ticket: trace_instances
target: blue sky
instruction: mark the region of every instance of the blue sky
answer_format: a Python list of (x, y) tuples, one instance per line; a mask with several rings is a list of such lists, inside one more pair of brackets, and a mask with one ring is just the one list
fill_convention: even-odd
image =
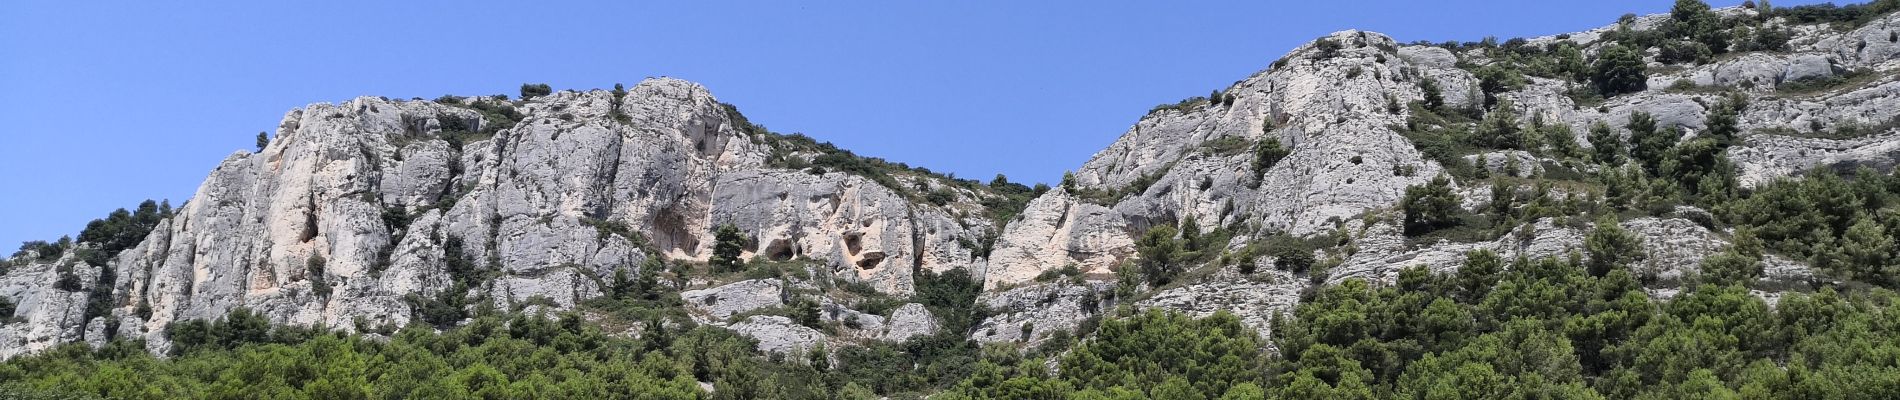
[(347, 1), (301, 2), (108, 2), (30, 0), (10, 3), (0, 15), (0, 188), (0, 246), (76, 233), (86, 221), (147, 198), (186, 201), (211, 168), (232, 151), (251, 148), (255, 133), (273, 128), (286, 110), (370, 94), (399, 98), (514, 93), (523, 82), (546, 82), (558, 89), (605, 88), (655, 75), (696, 80), (761, 124), (780, 132), (801, 132), (865, 154), (986, 180), (1000, 172), (1019, 182), (1054, 181), (1104, 147), (1152, 106), (1203, 94), (1255, 73), (1296, 45), (1333, 31), (1355, 28), (1388, 33), (1403, 42), (1505, 38), (1577, 31), (1610, 23), (1625, 12), (1664, 13), (1671, 1), (1365, 1), (1275, 2), (965, 1), (551, 2)]

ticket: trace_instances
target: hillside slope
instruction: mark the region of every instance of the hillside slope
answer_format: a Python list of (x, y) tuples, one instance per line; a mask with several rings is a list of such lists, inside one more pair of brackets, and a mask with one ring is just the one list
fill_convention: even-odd
[[(25, 358), (73, 342), (106, 349), (139, 340), (151, 354), (189, 355), (172, 334), (179, 326), (252, 312), (268, 323), (358, 334), (354, 340), (412, 343), (425, 333), (460, 336), (509, 316), (566, 315), (603, 335), (649, 345), (706, 327), (742, 336), (759, 357), (812, 374), (835, 373), (827, 389), (891, 379), (876, 394), (952, 392), (975, 397), (1012, 376), (1076, 390), (1155, 386), (1162, 377), (1094, 378), (1099, 355), (1148, 345), (1113, 342), (1153, 324), (1183, 324), (1216, 331), (1196, 352), (1242, 348), (1264, 378), (1247, 378), (1281, 396), (1302, 397), (1291, 371), (1351, 367), (1301, 364), (1323, 356), (1369, 366), (1367, 396), (1414, 394), (1408, 362), (1437, 369), (1432, 353), (1471, 343), (1576, 343), (1568, 387), (1611, 398), (1640, 378), (1607, 360), (1639, 352), (1584, 340), (1634, 326), (1565, 325), (1568, 316), (1679, 314), (1698, 327), (1740, 319), (1695, 320), (1693, 310), (1763, 312), (1793, 297), (1800, 311), (1839, 292), (1873, 321), (1893, 315), (1882, 302), (1900, 282), (1900, 176), (1900, 17), (1891, 1), (1857, 8), (1698, 8), (1692, 0), (1675, 15), (1632, 16), (1600, 29), (1547, 37), (1463, 43), (1402, 43), (1379, 33), (1351, 30), (1320, 37), (1212, 95), (1158, 106), (1054, 187), (960, 180), (763, 129), (692, 82), (656, 77), (626, 89), (554, 92), (531, 98), (463, 97), (399, 100), (368, 97), (292, 110), (265, 147), (229, 155), (183, 206), (132, 214), (124, 235), (95, 234), (119, 223), (99, 222), (74, 242), (30, 244), (6, 262), (0, 293), (17, 310), (0, 327), (0, 358)], [(1409, 325), (1428, 305), (1458, 331), (1420, 343)], [(704, 371), (711, 362), (681, 355), (701, 386), (730, 385), (749, 376)], [(1741, 352), (1788, 365), (1792, 338), (1775, 347), (1762, 341)], [(1214, 397), (1240, 385), (1224, 380), (1194, 389)], [(1855, 332), (1877, 336), (1900, 325), (1871, 321)], [(1355, 308), (1382, 304), (1406, 311), (1383, 315)], [(1040, 387), (997, 397), (1068, 391)], [(1345, 391), (1338, 373), (1317, 380)], [(1738, 367), (1710, 372), (1737, 382)], [(1338, 309), (1358, 319), (1327, 320)]]

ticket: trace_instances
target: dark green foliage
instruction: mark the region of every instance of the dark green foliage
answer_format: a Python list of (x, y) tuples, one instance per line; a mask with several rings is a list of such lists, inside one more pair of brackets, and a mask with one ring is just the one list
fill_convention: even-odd
[(789, 303), (787, 307), (790, 314), (790, 318), (796, 323), (803, 326), (821, 330), (826, 329), (821, 320), (817, 302), (808, 297), (798, 297)]
[(1033, 279), (1038, 282), (1053, 282), (1058, 280), (1076, 277), (1081, 275), (1081, 270), (1074, 264), (1067, 264), (1062, 267), (1044, 271)]
[(982, 290), (983, 282), (964, 269), (958, 268), (939, 274), (926, 269), (921, 269), (914, 274), (915, 292), (910, 300), (925, 305), (936, 316), (944, 322), (944, 330), (951, 332), (968, 332), (983, 316), (980, 310), (975, 309), (975, 300)]
[(1519, 193), (1516, 187), (1502, 178), (1493, 178), (1491, 182), (1491, 196), (1485, 211), (1504, 220), (1508, 220), (1514, 217), (1517, 209)]
[(1474, 76), (1479, 79), (1480, 90), (1484, 97), (1484, 106), (1489, 107), (1494, 107), (1498, 105), (1497, 94), (1520, 89), (1526, 84), (1525, 78), (1516, 70), (1494, 64), (1479, 68), (1474, 72)]
[(58, 278), (55, 282), (54, 288), (60, 290), (70, 292), (77, 292), (84, 289), (80, 278), (74, 270), (73, 264), (62, 264), (55, 267), (55, 273)]
[(520, 86), (519, 95), (522, 100), (530, 100), (536, 97), (549, 95), (553, 92), (550, 86), (546, 84), (524, 84)]
[[(79, 260), (98, 269), (99, 274), (89, 294), (84, 319), (107, 316), (115, 305), (112, 296), (116, 286), (117, 274), (110, 261), (123, 251), (138, 245), (163, 220), (172, 216), (172, 209), (168, 202), (145, 200), (138, 205), (134, 211), (118, 209), (110, 213), (106, 218), (93, 220), (79, 233), (78, 242), (91, 245), (75, 250)], [(79, 291), (81, 278), (74, 274), (70, 266), (63, 266), (61, 276), (57, 284), (62, 290)], [(42, 261), (49, 261), (46, 255), (59, 256), (58, 249), (71, 248), (70, 239), (62, 238), (59, 245), (46, 245), (42, 242), (29, 242), (42, 255)], [(116, 327), (116, 321), (108, 321), (108, 327)]]
[(323, 257), (313, 254), (305, 261), (305, 271), (307, 279), (311, 282), (313, 291), (320, 297), (328, 298), (332, 291), (332, 288), (329, 283), (326, 269), (327, 263)]
[(1423, 101), (1423, 106), (1428, 110), (1435, 112), (1442, 112), (1444, 108), (1444, 101), (1441, 89), (1435, 80), (1428, 78), (1419, 79), (1419, 85), (1421, 89)]
[(1658, 62), (1669, 64), (1684, 63), (1698, 63), (1706, 61), (1713, 55), (1711, 50), (1706, 44), (1687, 40), (1671, 40), (1663, 43), (1656, 58)]
[(1214, 100), (1207, 97), (1195, 96), (1170, 104), (1162, 104), (1154, 106), (1148, 113), (1151, 114), (1167, 111), (1186, 112), (1196, 110), (1204, 107), (1210, 104), (1214, 104)]
[(1734, 249), (1729, 249), (1705, 258), (1700, 265), (1699, 280), (1701, 284), (1724, 286), (1736, 285), (1751, 286), (1759, 279), (1764, 271), (1759, 258)]
[(270, 138), (266, 132), (260, 131), (256, 137), (256, 143), (257, 152), (261, 152), (267, 147), (270, 142)]
[(1642, 164), (1645, 170), (1654, 175), (1659, 172), (1663, 161), (1668, 153), (1675, 145), (1681, 136), (1681, 132), (1675, 127), (1659, 128), (1653, 117), (1643, 112), (1632, 112), (1626, 127), (1630, 132), (1629, 140), (1632, 144), (1631, 157)]
[(1450, 175), (1461, 178), (1469, 178), (1478, 170), (1462, 157), (1480, 150), (1471, 128), (1476, 125), (1471, 113), (1461, 112), (1441, 113), (1428, 109), (1420, 102), (1413, 102), (1410, 107), (1410, 115), (1405, 126), (1400, 131), (1413, 145), (1423, 155), (1445, 167)]
[[(1401, 398), (1700, 398), (1706, 390), (1776, 394), (1768, 397), (1888, 396), (1895, 378), (1881, 377), (1878, 384), (1848, 388), (1817, 382), (1809, 387), (1791, 382), (1854, 370), (1878, 375), (1893, 368), (1864, 358), (1835, 353), (1843, 345), (1900, 349), (1900, 345), (1883, 338), (1900, 332), (1893, 326), (1823, 334), (1841, 320), (1819, 316), (1834, 312), (1863, 321), (1883, 315), (1894, 294), (1883, 291), (1849, 301), (1830, 291), (1787, 299), (1775, 310), (1736, 286), (1705, 285), (1666, 303), (1652, 303), (1625, 269), (1617, 268), (1597, 279), (1586, 275), (1582, 265), (1546, 260), (1521, 260), (1504, 269), (1493, 255), (1476, 254), (1454, 277), (1439, 277), (1411, 269), (1401, 273), (1398, 285), (1378, 288), (1352, 281), (1326, 288), (1275, 324), (1274, 341), (1284, 358), (1269, 361), (1265, 388), (1280, 393), (1359, 393), (1360, 397)], [(1750, 367), (1767, 361), (1767, 370)], [(1470, 288), (1490, 288), (1475, 294)], [(1445, 285), (1445, 278), (1462, 283)]]
[(932, 398), (965, 399), (1074, 398), (1078, 399), (1135, 398), (1179, 399), (1242, 399), (1263, 398), (1264, 392), (1257, 383), (1261, 364), (1259, 339), (1233, 315), (1222, 312), (1197, 320), (1177, 313), (1152, 310), (1103, 323), (1096, 336), (1061, 358), (1055, 375), (1039, 359), (1025, 358), (1013, 352), (987, 352), (968, 377), (948, 392)]
[(1268, 170), (1290, 154), (1291, 150), (1284, 148), (1277, 137), (1267, 137), (1256, 143), (1253, 150), (1254, 156), (1252, 163), (1253, 172), (1256, 178), (1263, 176)]
[(1712, 12), (1709, 5), (1700, 0), (1676, 0), (1670, 11), (1671, 19), (1676, 22), (1689, 22), (1706, 14)]
[(391, 232), (399, 233), (406, 231), (413, 216), (401, 207), (389, 207), (384, 209), (379, 218), (384, 222), (385, 227)]
[(16, 310), (16, 305), (10, 297), (0, 296), (0, 324), (12, 319)]
[(1176, 238), (1178, 232), (1176, 228), (1166, 225), (1157, 225), (1146, 231), (1136, 243), (1138, 256), (1138, 265), (1143, 278), (1152, 285), (1157, 286), (1165, 285), (1185, 269), (1184, 259), (1190, 258), (1181, 240)]
[(1496, 101), (1495, 108), (1485, 115), (1484, 119), (1480, 122), (1472, 138), (1477, 145), (1490, 148), (1503, 149), (1523, 149), (1527, 148), (1524, 133), (1519, 124), (1518, 115), (1512, 104), (1509, 100)]
[(1592, 67), (1590, 79), (1602, 96), (1607, 98), (1620, 94), (1644, 90), (1647, 86), (1646, 66), (1637, 50), (1621, 45), (1613, 45), (1603, 50)]
[(1404, 224), (1407, 235), (1417, 235), (1455, 225), (1461, 212), (1459, 196), (1452, 192), (1448, 179), (1443, 176), (1433, 178), (1428, 184), (1409, 186), (1401, 201), (1400, 206), (1404, 214)]
[(409, 294), (403, 299), (410, 307), (413, 314), (422, 321), (438, 327), (447, 327), (458, 323), (470, 316), (469, 306), (479, 302), (471, 302), (470, 292), (474, 289), (484, 287), (495, 272), (491, 266), (483, 266), (470, 259), (465, 249), (464, 241), (460, 237), (450, 236), (443, 241), (443, 269), (449, 274), (450, 286), (446, 288), (438, 288), (433, 296), (414, 293)]
[(1269, 240), (1267, 247), (1267, 253), (1275, 258), (1274, 268), (1287, 271), (1297, 274), (1306, 274), (1316, 262), (1311, 246), (1303, 240), (1287, 236), (1278, 236)]
[(1107, 321), (1098, 329), (1096, 337), (1085, 342), (1061, 360), (1061, 377), (1077, 388), (1109, 390), (1116, 387), (1134, 390), (1151, 387), (1151, 395), (1160, 396), (1158, 392), (1170, 377), (1194, 377), (1190, 391), (1200, 398), (1216, 398), (1237, 384), (1252, 381), (1260, 372), (1260, 347), (1255, 334), (1241, 324), (1239, 318), (1222, 311), (1206, 318), (1193, 319), (1181, 314), (1150, 309), (1132, 317)]
[(1788, 29), (1778, 26), (1763, 26), (1754, 29), (1740, 28), (1735, 32), (1736, 50), (1745, 52), (1756, 51), (1777, 52), (1786, 50), (1788, 41), (1792, 39), (1793, 34)]
[(1526, 133), (1527, 136), (1541, 140), (1544, 154), (1561, 159), (1571, 159), (1585, 157), (1575, 140), (1575, 135), (1568, 123), (1547, 123), (1542, 113), (1532, 116), (1530, 126)]
[[(988, 196), (981, 196), (982, 183), (975, 180), (965, 180), (934, 172), (929, 169), (885, 160), (881, 158), (861, 156), (827, 142), (820, 142), (801, 133), (783, 134), (775, 133), (762, 126), (750, 123), (733, 105), (721, 103), (729, 119), (742, 130), (772, 150), (766, 161), (767, 167), (802, 170), (815, 174), (841, 172), (861, 176), (915, 201), (930, 201), (922, 187), (900, 184), (896, 176), (904, 174), (932, 178), (940, 183), (979, 192), (978, 201), (984, 201)], [(1000, 224), (1008, 219), (996, 218), (1000, 215), (1014, 216), (1014, 212), (1020, 211), (1019, 205), (1027, 203), (1028, 197), (1007, 193), (997, 193), (1006, 199), (988, 201), (986, 205), (995, 204), (1005, 209), (991, 209), (990, 216)], [(1019, 184), (1011, 184), (1011, 187), (1029, 188)]]
[(1588, 257), (1587, 270), (1591, 276), (1601, 277), (1613, 270), (1630, 267), (1634, 263), (1644, 259), (1646, 252), (1640, 239), (1623, 229), (1614, 218), (1606, 216), (1598, 221), (1585, 240), (1585, 250)]
[(1786, 18), (1793, 23), (1800, 24), (1831, 23), (1850, 28), (1862, 26), (1883, 15), (1900, 9), (1900, 0), (1874, 0), (1864, 3), (1838, 6), (1831, 2), (1773, 9), (1773, 15)]
[(610, 102), (610, 117), (623, 124), (629, 124), (632, 122), (629, 116), (623, 111), (624, 99), (628, 92), (621, 83), (615, 83), (610, 93), (611, 97)]
[[(570, 314), (551, 319), (535, 316), (485, 317), (468, 326), (439, 333), (418, 326), (403, 329), (384, 341), (291, 327), (268, 328), (254, 313), (238, 311), (218, 322), (176, 323), (171, 330), (180, 356), (160, 360), (144, 353), (137, 342), (116, 342), (95, 351), (81, 344), (59, 348), (40, 356), (16, 358), (0, 365), (0, 379), (15, 387), (67, 396), (100, 396), (110, 398), (592, 398), (608, 399), (820, 398), (829, 390), (819, 372), (799, 364), (765, 362), (750, 340), (716, 328), (677, 328), (641, 339), (613, 338)], [(710, 382), (721, 395), (703, 393), (696, 382)]]
[(1725, 146), (1716, 139), (1701, 137), (1684, 143), (1671, 149), (1663, 163), (1661, 175), (1676, 182), (1684, 195), (1697, 200), (1698, 204), (1711, 205), (1720, 203), (1731, 196), (1736, 187), (1734, 166), (1726, 159)]
[(62, 256), (65, 250), (66, 246), (57, 243), (69, 243), (71, 238), (62, 238), (61, 242), (49, 242), (42, 240), (25, 241), (12, 256), (14, 258), (20, 258), (25, 257), (30, 254), (35, 255), (34, 261), (50, 261), (55, 260)]
[(1738, 125), (1738, 116), (1747, 105), (1747, 99), (1739, 95), (1731, 95), (1712, 108), (1707, 116), (1705, 124), (1706, 128), (1703, 134), (1715, 140), (1719, 145), (1726, 146), (1733, 144), (1740, 132)]
[(273, 342), (270, 321), (262, 315), (245, 308), (238, 308), (232, 310), (227, 316), (213, 321), (193, 320), (174, 322), (168, 325), (166, 329), (167, 335), (173, 343), (172, 355), (184, 355), (195, 351), (209, 349), (230, 349), (247, 345)]
[[(1691, 40), (1701, 47), (1706, 49), (1708, 55), (1719, 55), (1728, 52), (1730, 47), (1732, 21), (1727, 21), (1712, 11), (1708, 5), (1699, 0), (1678, 0), (1671, 11), (1671, 21), (1664, 27), (1669, 34)], [(1695, 61), (1702, 61), (1705, 57)]]
[[(112, 212), (105, 218), (90, 221), (77, 237), (79, 243), (90, 243), (98, 245), (105, 258), (115, 257), (119, 252), (137, 245), (164, 219), (171, 217), (171, 210), (168, 203), (164, 204), (150, 200), (145, 200), (138, 205), (134, 211), (119, 209)], [(102, 260), (87, 260), (95, 265), (103, 264)]]
[[(459, 151), (464, 145), (470, 142), (487, 139), (502, 130), (510, 129), (527, 117), (515, 109), (514, 105), (506, 101), (488, 98), (478, 98), (468, 102), (436, 100), (438, 103), (477, 111), (481, 117), (479, 121), (473, 121), (448, 113), (443, 113), (436, 116), (442, 139), (449, 143), (452, 148)], [(451, 163), (452, 172), (458, 173), (459, 164)]]
[(957, 199), (955, 191), (947, 187), (940, 187), (936, 189), (929, 191), (925, 194), (925, 200), (934, 205), (941, 206), (945, 205)]
[(747, 238), (736, 226), (729, 224), (723, 224), (714, 229), (715, 242), (708, 262), (716, 272), (734, 272), (743, 270), (744, 261), (740, 259)]
[(1329, 59), (1338, 55), (1338, 53), (1344, 46), (1336, 40), (1329, 38), (1322, 38), (1314, 41), (1314, 47), (1319, 53), (1317, 59)]
[(1834, 171), (1820, 170), (1809, 172), (1806, 179), (1776, 181), (1759, 187), (1750, 195), (1726, 206), (1724, 217), (1736, 225), (1749, 228), (1769, 249), (1798, 259), (1806, 259), (1814, 265), (1839, 277), (1891, 287), (1900, 284), (1900, 268), (1892, 238), (1900, 231), (1900, 211), (1896, 211), (1895, 195), (1900, 195), (1900, 178), (1862, 168), (1850, 179), (1843, 179)]

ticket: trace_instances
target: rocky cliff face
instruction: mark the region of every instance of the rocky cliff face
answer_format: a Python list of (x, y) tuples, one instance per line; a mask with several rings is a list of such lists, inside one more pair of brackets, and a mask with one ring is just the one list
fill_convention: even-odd
[[(1343, 236), (1339, 252), (1319, 252), (1318, 257), (1338, 264), (1323, 283), (1272, 270), (1273, 256), (1244, 261), (1267, 273), (1239, 274), (1235, 266), (1205, 265), (1202, 277), (1137, 298), (1136, 307), (1159, 307), (1203, 315), (1226, 309), (1264, 333), (1271, 313), (1290, 310), (1305, 287), (1357, 277), (1390, 282), (1402, 268), (1418, 265), (1445, 272), (1461, 264), (1466, 251), (1486, 248), (1509, 257), (1561, 257), (1580, 251), (1589, 226), (1580, 222), (1537, 221), (1492, 241), (1409, 244), (1400, 231), (1395, 204), (1405, 190), (1445, 171), (1445, 167), (1419, 153), (1399, 131), (1412, 112), (1405, 104), (1423, 100), (1422, 79), (1436, 83), (1448, 108), (1471, 107), (1483, 100), (1472, 68), (1490, 63), (1482, 51), (1400, 44), (1378, 33), (1344, 30), (1294, 50), (1272, 66), (1221, 91), (1224, 98), (1159, 107), (1073, 173), (1076, 188), (1121, 194), (1096, 204), (1078, 204), (1073, 194), (1055, 190), (1033, 201), (1030, 211), (1006, 227), (984, 278), (990, 288), (1017, 291), (1065, 283), (1034, 283), (1038, 275), (1070, 264), (1103, 275), (1115, 265), (1135, 259), (1134, 238), (1151, 225), (1180, 223), (1191, 217), (1203, 227), (1240, 227), (1221, 251), (1238, 251), (1252, 240), (1273, 234)], [(1682, 126), (1690, 136), (1703, 129), (1708, 112), (1729, 92), (1740, 92), (1749, 101), (1738, 117), (1742, 142), (1726, 150), (1742, 186), (1750, 187), (1819, 167), (1871, 166), (1889, 171), (1900, 158), (1894, 128), (1900, 108), (1895, 71), (1900, 68), (1900, 44), (1888, 39), (1900, 28), (1900, 15), (1890, 14), (1850, 31), (1771, 20), (1793, 33), (1787, 51), (1744, 53), (1696, 66), (1664, 65), (1650, 55), (1649, 89), (1586, 106), (1568, 94), (1581, 83), (1533, 77), (1522, 88), (1495, 95), (1513, 103), (1517, 114), (1571, 127), (1573, 144), (1587, 149), (1589, 125), (1602, 121), (1626, 137), (1624, 126), (1635, 111), (1651, 114), (1661, 126)], [(1639, 269), (1660, 281), (1657, 295), (1669, 295), (1671, 284), (1693, 272), (1702, 258), (1728, 246), (1727, 232), (1712, 231), (1684, 217), (1708, 214), (1692, 209), (1663, 218), (1640, 218), (1622, 224), (1645, 241), (1648, 256)], [(1223, 142), (1249, 144), (1273, 138), (1292, 152), (1256, 179), (1250, 175), (1252, 155)], [(1517, 151), (1485, 153), (1486, 167), (1498, 174), (1511, 157), (1523, 165), (1520, 176), (1543, 174), (1546, 166), (1587, 169)], [(1614, 25), (1583, 32), (1527, 39), (1526, 47), (1567, 41), (1594, 55), (1609, 45), (1605, 35), (1622, 28)], [(1769, 257), (1764, 287), (1788, 287), (1815, 278), (1800, 262)], [(1487, 203), (1488, 182), (1455, 182), (1471, 210)], [(1780, 90), (1781, 85), (1821, 80), (1846, 82), (1820, 91)], [(1631, 21), (1628, 30), (1657, 30), (1669, 16), (1655, 14)], [(1752, 18), (1754, 10), (1728, 7), (1717, 12)], [(1824, 137), (1843, 128), (1866, 133), (1856, 137)], [(1004, 314), (986, 325), (1013, 324), (1016, 314)], [(1697, 89), (1671, 90), (1680, 80)]]
[[(232, 154), (213, 171), (190, 200), (140, 244), (110, 261), (116, 274), (111, 313), (87, 322), (80, 314), (99, 268), (70, 258), (14, 270), (6, 275), (3, 294), (22, 301), (19, 319), (0, 328), (8, 355), (39, 350), (58, 343), (119, 337), (161, 339), (165, 325), (176, 320), (217, 318), (238, 306), (261, 311), (275, 322), (353, 329), (359, 319), (375, 326), (406, 323), (413, 317), (406, 298), (433, 296), (454, 286), (449, 264), (469, 265), (493, 275), (472, 291), (504, 308), (534, 305), (566, 309), (601, 293), (601, 283), (618, 270), (636, 270), (648, 256), (706, 261), (713, 244), (714, 225), (735, 224), (748, 238), (742, 258), (809, 259), (832, 268), (836, 276), (894, 294), (909, 293), (912, 268), (973, 268), (972, 252), (958, 243), (976, 240), (988, 226), (954, 218), (952, 208), (912, 202), (905, 195), (858, 175), (766, 168), (775, 138), (747, 131), (728, 109), (697, 84), (671, 79), (649, 79), (618, 95), (610, 91), (562, 92), (518, 103), (477, 98), (430, 102), (361, 98), (339, 104), (318, 104), (287, 113), (267, 149)], [(53, 289), (55, 264), (76, 267), (73, 274), (87, 277), (80, 292)], [(913, 185), (943, 185), (931, 176), (906, 176)], [(481, 111), (506, 108), (520, 115), (514, 119)], [(117, 325), (115, 332), (87, 331), (89, 326)], [(149, 340), (155, 351), (164, 349), (165, 340)]]
[[(145, 337), (154, 351), (164, 350), (163, 329), (171, 321), (219, 317), (236, 306), (259, 310), (276, 322), (356, 329), (357, 323), (402, 324), (412, 319), (411, 303), (456, 287), (458, 268), (478, 268), (488, 277), (469, 289), (497, 306), (566, 309), (601, 294), (603, 281), (652, 257), (705, 261), (712, 250), (714, 226), (732, 223), (746, 236), (743, 259), (812, 260), (825, 275), (901, 297), (914, 291), (913, 272), (965, 269), (976, 273), (988, 292), (978, 301), (993, 312), (971, 333), (974, 340), (1036, 342), (1120, 303), (1205, 314), (1228, 309), (1265, 333), (1271, 313), (1286, 310), (1312, 285), (1354, 278), (1389, 280), (1403, 267), (1455, 268), (1466, 250), (1487, 249), (1508, 256), (1564, 256), (1579, 249), (1587, 228), (1581, 222), (1542, 218), (1489, 241), (1412, 243), (1401, 232), (1393, 207), (1406, 190), (1448, 170), (1418, 150), (1403, 132), (1426, 80), (1436, 83), (1448, 108), (1472, 107), (1484, 101), (1470, 67), (1492, 63), (1481, 51), (1401, 44), (1384, 34), (1343, 30), (1301, 47), (1215, 97), (1156, 108), (1073, 173), (1073, 181), (1042, 194), (999, 230), (977, 202), (992, 195), (925, 174), (898, 174), (885, 180), (844, 172), (784, 168), (783, 159), (811, 160), (815, 155), (755, 129), (696, 83), (653, 78), (624, 91), (561, 92), (530, 100), (395, 101), (377, 98), (314, 105), (287, 113), (267, 149), (229, 155), (184, 206), (139, 245), (98, 266), (75, 259), (24, 261), (0, 278), (0, 294), (20, 305), (14, 319), (0, 326), (0, 358), (71, 342)], [(1533, 77), (1521, 88), (1495, 94), (1524, 115), (1572, 128), (1574, 145), (1589, 147), (1588, 126), (1599, 121), (1620, 128), (1638, 111), (1695, 135), (1726, 89), (1749, 98), (1738, 119), (1745, 137), (1727, 151), (1746, 187), (1821, 166), (1866, 165), (1891, 169), (1900, 154), (1893, 121), (1900, 116), (1900, 44), (1889, 40), (1900, 27), (1900, 16), (1889, 15), (1853, 30), (1782, 24), (1795, 34), (1787, 51), (1746, 53), (1687, 68), (1651, 62), (1649, 89), (1586, 105), (1569, 95), (1580, 83)], [(1149, 227), (1190, 220), (1234, 234), (1212, 250), (1237, 254), (1251, 242), (1272, 235), (1336, 238), (1341, 245), (1314, 255), (1337, 266), (1322, 280), (1272, 270), (1271, 255), (1197, 266), (1182, 282), (1115, 299), (1114, 268), (1137, 259), (1136, 238)], [(780, 317), (746, 313), (784, 305), (789, 294), (830, 284), (813, 281), (752, 280), (702, 285), (684, 296), (695, 319), (758, 337), (764, 350), (791, 352), (840, 339)], [(1666, 282), (1690, 273), (1699, 259), (1727, 245), (1729, 234), (1693, 222), (1700, 209), (1623, 222), (1646, 242), (1648, 272)], [(884, 315), (861, 313), (826, 300), (826, 318), (857, 321), (841, 338), (896, 340), (935, 332), (938, 323), (917, 303)], [(1664, 16), (1648, 16), (1617, 27), (1526, 40), (1532, 47), (1567, 41), (1594, 55), (1615, 29), (1655, 30)], [(1507, 159), (1526, 165), (1522, 177), (1576, 167), (1521, 151), (1485, 153), (1485, 168), (1502, 171)], [(1275, 139), (1290, 152), (1269, 168), (1256, 171), (1251, 145)], [(1813, 278), (1799, 262), (1772, 259), (1767, 279), (1790, 283)], [(86, 318), (87, 291), (110, 280), (110, 314)], [(1472, 209), (1484, 205), (1487, 182), (1453, 182)], [(936, 205), (894, 187), (953, 192), (950, 202)], [(1848, 83), (1819, 91), (1786, 90), (1786, 85), (1834, 78)], [(1068, 281), (1037, 280), (1071, 265), (1080, 275)], [(1869, 132), (1856, 137), (1820, 137), (1846, 127)], [(991, 234), (997, 238), (987, 256), (973, 249)], [(57, 283), (65, 276), (77, 276), (78, 290)]]

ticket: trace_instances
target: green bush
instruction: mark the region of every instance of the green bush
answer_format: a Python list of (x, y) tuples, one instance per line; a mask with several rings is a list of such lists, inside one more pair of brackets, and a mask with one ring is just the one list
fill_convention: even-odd
[(1495, 101), (1495, 107), (1479, 124), (1472, 138), (1479, 146), (1498, 149), (1527, 149), (1525, 132), (1521, 128), (1518, 116), (1512, 102), (1508, 100)]
[(1643, 260), (1646, 253), (1641, 239), (1623, 229), (1614, 218), (1606, 216), (1598, 221), (1585, 240), (1585, 252), (1588, 257), (1587, 270), (1590, 275), (1600, 277), (1616, 269), (1629, 267), (1633, 263)]
[(1455, 225), (1461, 212), (1459, 196), (1451, 191), (1449, 180), (1442, 176), (1434, 178), (1427, 184), (1408, 187), (1401, 201), (1400, 207), (1404, 215), (1404, 226), (1407, 236), (1415, 236), (1439, 229)]
[(714, 229), (715, 242), (709, 262), (715, 271), (722, 272), (735, 272), (743, 270), (743, 262), (740, 258), (746, 241), (745, 235), (735, 226), (731, 224), (723, 224)]
[(520, 88), (519, 92), (521, 100), (530, 100), (536, 97), (551, 95), (552, 91), (551, 87), (546, 84), (523, 84)]
[(939, 206), (943, 206), (951, 202), (956, 200), (957, 195), (953, 190), (947, 187), (940, 187), (936, 189), (926, 192), (925, 196), (925, 200), (931, 204)]
[(1139, 258), (1138, 265), (1143, 278), (1153, 286), (1165, 285), (1185, 269), (1182, 260), (1189, 257), (1181, 240), (1176, 238), (1178, 231), (1174, 227), (1166, 225), (1156, 225), (1145, 232), (1136, 243)]
[(1604, 49), (1592, 67), (1591, 80), (1601, 95), (1606, 98), (1621, 94), (1645, 90), (1647, 86), (1646, 66), (1639, 51), (1623, 45), (1614, 45)]
[(327, 263), (323, 257), (313, 254), (306, 260), (305, 265), (307, 279), (311, 282), (313, 291), (320, 297), (328, 298), (332, 292), (332, 288), (329, 283), (326, 269)]
[(1267, 137), (1255, 144), (1253, 151), (1254, 157), (1251, 165), (1256, 179), (1265, 175), (1268, 170), (1291, 153), (1289, 149), (1284, 148), (1277, 137)]

